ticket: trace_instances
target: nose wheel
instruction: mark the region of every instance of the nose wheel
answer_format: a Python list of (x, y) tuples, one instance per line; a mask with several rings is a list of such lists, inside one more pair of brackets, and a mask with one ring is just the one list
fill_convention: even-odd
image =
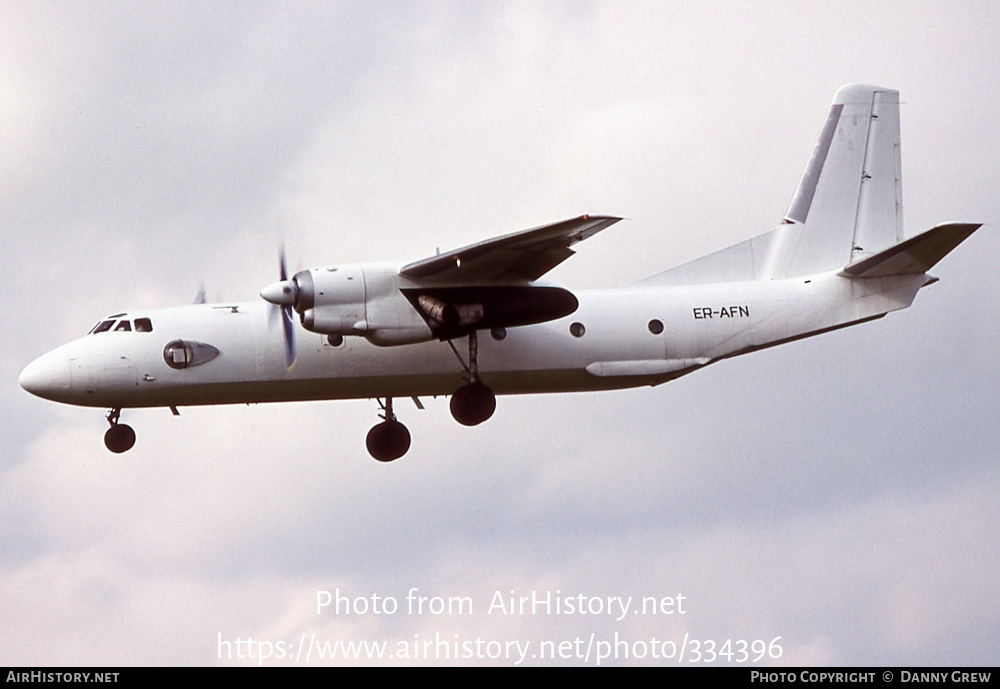
[(387, 398), (383, 408), (385, 413), (380, 416), (385, 420), (371, 428), (366, 438), (366, 447), (373, 458), (381, 462), (390, 462), (402, 457), (409, 449), (411, 442), (410, 434), (405, 425), (397, 421), (393, 412), (392, 398)]
[(128, 425), (119, 423), (121, 408), (113, 408), (109, 413), (107, 417), (110, 427), (105, 433), (104, 440), (107, 449), (114, 453), (118, 454), (123, 453), (129, 450), (134, 446), (136, 439), (136, 435), (133, 429)]

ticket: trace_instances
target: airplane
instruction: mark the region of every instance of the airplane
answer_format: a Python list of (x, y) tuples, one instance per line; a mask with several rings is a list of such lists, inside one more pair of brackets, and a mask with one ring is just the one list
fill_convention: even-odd
[(476, 426), (493, 416), (497, 395), (594, 391), (659, 385), (725, 359), (872, 320), (910, 306), (918, 290), (939, 280), (927, 271), (981, 226), (973, 223), (944, 223), (908, 238), (903, 232), (898, 91), (856, 83), (839, 89), (783, 219), (772, 230), (618, 289), (571, 291), (540, 279), (574, 253), (573, 246), (620, 221), (617, 216), (587, 215), (483, 241), (402, 265), (384, 263), (321, 266), (288, 275), (283, 249), (279, 255), (279, 280), (260, 289), (260, 302), (191, 305), (112, 314), (100, 320), (87, 335), (34, 359), (19, 375), (20, 386), (36, 396), (68, 404), (108, 408), (105, 445), (114, 454), (132, 449), (136, 433), (120, 420), (124, 409), (185, 406), (358, 398), (377, 399), (382, 420), (370, 429), (365, 444), (376, 461), (391, 462), (408, 452), (411, 434), (395, 415), (394, 399), (410, 397), (422, 409), (421, 396), (450, 396), (450, 412), (461, 425)]

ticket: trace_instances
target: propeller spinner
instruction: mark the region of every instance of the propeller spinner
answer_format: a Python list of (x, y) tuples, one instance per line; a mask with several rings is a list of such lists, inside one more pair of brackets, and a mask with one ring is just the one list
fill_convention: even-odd
[(285, 367), (290, 371), (294, 367), (296, 360), (296, 354), (294, 334), (293, 310), (298, 294), (298, 289), (294, 279), (288, 279), (284, 249), (282, 248), (279, 255), (280, 280), (264, 287), (260, 292), (260, 296), (265, 300), (279, 307), (281, 312), (284, 339)]

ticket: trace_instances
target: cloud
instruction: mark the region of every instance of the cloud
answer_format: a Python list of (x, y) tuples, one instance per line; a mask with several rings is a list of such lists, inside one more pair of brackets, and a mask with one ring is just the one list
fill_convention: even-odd
[[(710, 3), (697, 10), (654, 4), (384, 6), (251, 3), (233, 7), (37, 9), (16, 3), (0, 9), (1, 105), (0, 231), (4, 236), (8, 338), (0, 399), (2, 575), (0, 657), (14, 665), (255, 663), (256, 658), (220, 658), (219, 640), (254, 639), (300, 647), (304, 639), (406, 643), (434, 638), (530, 642), (625, 639), (633, 656), (607, 662), (654, 663), (634, 656), (638, 642), (781, 638), (782, 655), (766, 664), (981, 664), (993, 662), (998, 616), (992, 603), (998, 553), (994, 414), (998, 320), (989, 307), (995, 239), (984, 228), (934, 270), (942, 281), (922, 292), (911, 309), (881, 321), (721, 363), (657, 389), (501, 398), (495, 418), (475, 430), (456, 426), (443, 398), (396, 406), (415, 440), (404, 461), (382, 466), (365, 456), (364, 435), (377, 418), (374, 401), (311, 403), (125, 412), (140, 438), (129, 455), (112, 456), (101, 447), (104, 410), (64, 408), (29, 397), (14, 384), (23, 365), (115, 310), (190, 302), (203, 280), (211, 298), (250, 300), (276, 275), (277, 245), (284, 239), (292, 265), (407, 259), (585, 212), (619, 213), (631, 219), (586, 242), (551, 278), (573, 288), (618, 286), (770, 228), (784, 211), (836, 88), (847, 81), (876, 81), (902, 89), (905, 222), (911, 232), (954, 218), (997, 223), (997, 157), (989, 155), (997, 111), (982, 84), (996, 82), (995, 10), (962, 13), (840, 3), (817, 8)], [(608, 616), (486, 614), (495, 594), (687, 597), (687, 614)], [(315, 614), (316, 590), (404, 599), (412, 587), (428, 597), (470, 597), (472, 614)], [(433, 663), (428, 658), (340, 658), (335, 663)], [(528, 662), (580, 664), (577, 656)], [(512, 663), (506, 656), (452, 661)]]

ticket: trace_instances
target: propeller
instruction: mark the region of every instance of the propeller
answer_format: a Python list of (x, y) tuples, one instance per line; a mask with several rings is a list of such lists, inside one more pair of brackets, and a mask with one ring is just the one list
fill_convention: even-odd
[(260, 295), (263, 299), (280, 308), (283, 329), (285, 361), (286, 368), (291, 371), (296, 362), (296, 354), (294, 334), (293, 307), (298, 296), (298, 288), (294, 279), (289, 279), (287, 274), (286, 259), (283, 245), (279, 253), (279, 260), (280, 280), (261, 289)]

